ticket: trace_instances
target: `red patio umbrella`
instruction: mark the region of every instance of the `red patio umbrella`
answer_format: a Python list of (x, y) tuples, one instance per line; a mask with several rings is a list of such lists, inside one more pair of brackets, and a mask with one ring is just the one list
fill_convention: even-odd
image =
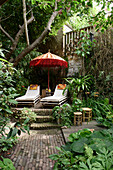
[(59, 66), (63, 68), (67, 68), (68, 67), (68, 63), (62, 58), (56, 55), (49, 52), (47, 53), (37, 57), (30, 61), (30, 67), (33, 66), (34, 66), (48, 67), (48, 91), (49, 89), (49, 67), (59, 67)]

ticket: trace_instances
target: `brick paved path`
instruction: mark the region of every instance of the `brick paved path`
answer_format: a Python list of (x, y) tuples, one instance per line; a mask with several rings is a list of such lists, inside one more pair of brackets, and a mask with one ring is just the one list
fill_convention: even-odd
[(58, 152), (55, 147), (55, 146), (59, 146), (59, 147), (64, 144), (64, 141), (60, 130), (58, 129), (52, 129), (50, 130), (45, 130), (31, 131), (31, 133), (30, 135), (26, 135), (20, 138), (14, 150), (12, 150), (10, 157), (13, 162), (16, 169), (17, 170), (51, 170), (53, 169), (54, 161), (48, 158), (49, 155)]

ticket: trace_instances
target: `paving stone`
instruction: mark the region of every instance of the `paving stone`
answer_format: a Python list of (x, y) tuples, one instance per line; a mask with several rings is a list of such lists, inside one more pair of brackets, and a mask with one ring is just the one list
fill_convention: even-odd
[(35, 167), (32, 167), (32, 170), (35, 170)]
[(30, 134), (32, 135), (26, 135), (21, 137), (21, 138), (14, 149), (11, 153), (11, 159), (14, 163), (15, 168), (18, 170), (40, 170), (38, 169), (45, 170), (52, 170), (54, 163), (54, 161), (53, 161), (48, 157), (50, 154), (57, 153), (57, 151), (55, 147), (57, 146), (57, 143), (59, 143), (62, 145), (64, 145), (64, 141), (62, 139), (62, 143), (60, 142), (61, 138), (61, 130), (59, 129), (51, 129), (47, 130), (40, 130), (34, 131), (36, 130), (30, 131)]
[(17, 170), (21, 170), (21, 166), (19, 166), (18, 165)]
[(81, 126), (74, 126), (70, 128), (59, 130), (61, 129), (55, 129), (41, 130), (32, 130), (30, 131), (30, 135), (25, 134), (24, 136), (20, 137), (20, 138), (17, 144), (14, 148), (9, 156), (14, 163), (16, 170), (52, 170), (55, 162), (48, 158), (50, 154), (58, 153), (58, 150), (56, 150), (56, 146), (60, 146), (65, 144), (65, 141), (69, 134), (77, 131), (80, 129), (87, 128), (94, 129), (98, 130), (99, 129), (96, 125), (94, 121), (87, 123), (86, 122)]

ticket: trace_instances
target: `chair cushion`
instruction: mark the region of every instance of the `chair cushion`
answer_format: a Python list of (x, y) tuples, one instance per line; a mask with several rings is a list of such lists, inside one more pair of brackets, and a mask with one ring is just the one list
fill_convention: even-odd
[(66, 84), (59, 84), (57, 87), (58, 90), (64, 90), (66, 86)]
[(38, 85), (36, 84), (31, 84), (29, 90), (37, 90)]
[(60, 97), (62, 96), (59, 97), (49, 96), (47, 97), (45, 97), (41, 99), (41, 102), (59, 102), (65, 99), (68, 99), (64, 96)]

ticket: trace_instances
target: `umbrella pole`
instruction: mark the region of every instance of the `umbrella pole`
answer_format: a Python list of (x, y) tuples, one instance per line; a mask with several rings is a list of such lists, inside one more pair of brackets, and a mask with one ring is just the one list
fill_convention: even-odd
[(49, 66), (48, 68), (48, 92), (49, 90)]

